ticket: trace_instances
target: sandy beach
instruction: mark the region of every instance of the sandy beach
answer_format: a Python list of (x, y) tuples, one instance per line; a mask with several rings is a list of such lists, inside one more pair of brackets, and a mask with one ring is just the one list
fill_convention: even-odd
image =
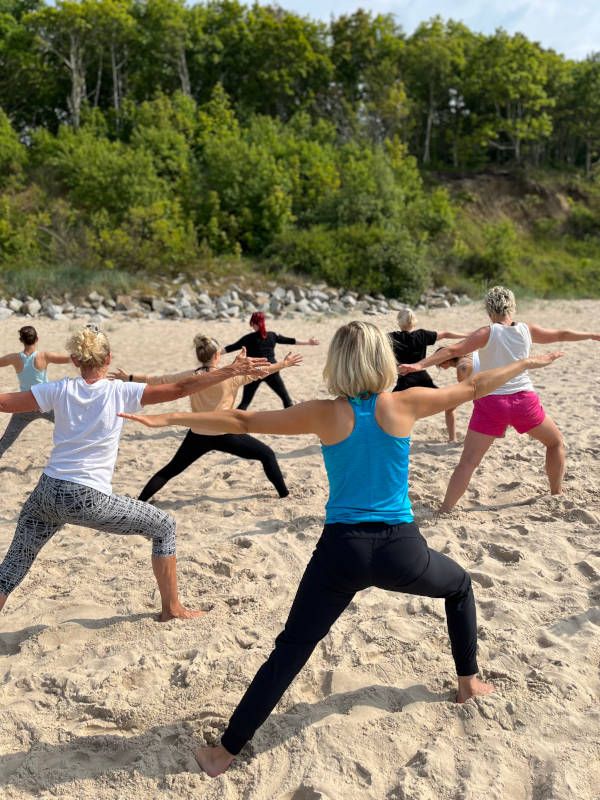
[[(566, 343), (564, 360), (532, 376), (545, 408), (562, 430), (568, 450), (565, 495), (551, 498), (543, 469), (544, 447), (512, 431), (493, 446), (458, 509), (441, 519), (434, 516), (461, 448), (447, 442), (443, 414), (418, 423), (412, 440), (411, 483), (415, 517), (430, 545), (455, 558), (472, 576), (477, 601), (482, 675), (497, 686), (496, 694), (457, 706), (453, 701), (455, 683), (442, 602), (370, 590), (360, 594), (324, 640), (264, 726), (226, 775), (212, 781), (198, 771), (190, 748), (202, 742), (216, 743), (230, 714), (281, 629), (301, 574), (321, 531), (327, 483), (315, 437), (261, 437), (276, 450), (292, 495), (280, 501), (258, 465), (213, 452), (164, 487), (156, 503), (177, 518), (180, 593), (185, 604), (211, 611), (198, 621), (157, 624), (158, 594), (150, 566), (150, 543), (139, 537), (118, 537), (67, 525), (47, 546), (0, 616), (0, 797), (15, 800), (32, 797), (77, 800), (371, 800), (597, 800), (600, 796), (600, 423), (600, 343)], [(156, 374), (194, 366), (192, 337), (203, 329), (226, 345), (248, 331), (244, 322), (147, 321), (106, 322), (116, 367)], [(1, 459), (0, 558), (10, 542), (21, 505), (37, 481), (51, 448), (52, 425), (38, 420)], [(182, 428), (152, 430), (126, 423), (113, 483), (115, 492), (136, 496), (148, 478), (171, 458), (186, 431)], [(321, 377), (328, 341), (343, 318), (270, 321), (269, 328), (299, 338), (320, 337), (321, 347), (303, 347), (304, 367), (282, 373), (294, 401), (327, 396)], [(529, 301), (521, 304), (517, 318), (551, 327), (600, 330), (600, 301)], [(420, 314), (422, 328), (471, 330), (487, 321), (480, 303)], [(43, 349), (60, 350), (76, 322), (35, 321)], [(17, 320), (0, 326), (0, 354), (18, 350)], [(262, 385), (252, 408), (278, 408), (277, 396)], [(0, 370), (1, 391), (17, 390), (13, 369)], [(471, 406), (457, 410), (457, 430), (462, 441)], [(432, 369), (431, 374), (440, 385), (454, 380), (454, 372)], [(387, 330), (395, 328), (395, 315), (371, 319)], [(49, 376), (61, 378), (66, 368), (53, 366)], [(536, 345), (535, 353), (558, 348)], [(185, 399), (169, 407), (189, 408)]]

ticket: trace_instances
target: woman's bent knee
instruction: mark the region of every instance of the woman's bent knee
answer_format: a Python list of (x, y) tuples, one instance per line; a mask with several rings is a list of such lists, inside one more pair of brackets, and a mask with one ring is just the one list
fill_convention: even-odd
[(164, 519), (161, 523), (159, 528), (151, 534), (153, 541), (152, 553), (153, 557), (168, 557), (176, 555), (176, 524), (174, 518), (166, 514)]

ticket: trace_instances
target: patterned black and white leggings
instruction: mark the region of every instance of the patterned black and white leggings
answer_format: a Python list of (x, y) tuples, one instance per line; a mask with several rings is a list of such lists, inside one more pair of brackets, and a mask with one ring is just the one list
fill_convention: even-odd
[(30, 423), (38, 419), (43, 419), (54, 423), (54, 414), (52, 411), (48, 412), (32, 411), (12, 414), (7, 425), (3, 435), (0, 439), (0, 459)]
[(0, 567), (0, 594), (7, 595), (14, 590), (25, 577), (41, 549), (63, 525), (70, 523), (109, 533), (139, 535), (153, 539), (152, 556), (165, 557), (176, 555), (175, 521), (173, 517), (149, 504), (132, 498), (116, 495), (108, 495), (93, 488), (68, 481), (58, 480), (42, 474), (37, 486), (26, 501), (20, 514), (13, 540)]

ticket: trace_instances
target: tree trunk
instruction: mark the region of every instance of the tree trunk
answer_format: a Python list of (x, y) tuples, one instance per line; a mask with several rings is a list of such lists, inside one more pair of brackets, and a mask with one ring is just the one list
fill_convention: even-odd
[(117, 119), (119, 116), (120, 103), (119, 80), (119, 76), (117, 63), (115, 49), (115, 45), (114, 41), (111, 41), (110, 49), (113, 91), (113, 104), (114, 108), (117, 113)]
[(185, 46), (181, 42), (178, 47), (177, 60), (177, 65), (181, 86), (182, 92), (186, 95), (190, 97), (192, 96), (191, 90), (191, 86), (185, 51)]
[(427, 118), (426, 129), (425, 142), (423, 158), (423, 163), (428, 164), (431, 159), (431, 143), (433, 122), (435, 109), (433, 99), (433, 90), (430, 84), (430, 91), (429, 106)]
[(94, 100), (93, 104), (94, 108), (98, 108), (101, 85), (102, 79), (103, 57), (103, 53), (101, 50), (99, 57), (97, 76), (96, 85), (94, 95)]
[(78, 129), (80, 125), (82, 104), (86, 95), (86, 89), (85, 72), (83, 64), (83, 57), (81, 41), (77, 33), (73, 32), (70, 37), (70, 49), (68, 62), (71, 73), (71, 90), (68, 102), (73, 128)]

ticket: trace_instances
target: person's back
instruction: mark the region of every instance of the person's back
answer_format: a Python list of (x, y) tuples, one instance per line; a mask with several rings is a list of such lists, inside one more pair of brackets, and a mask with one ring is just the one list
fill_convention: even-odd
[[(479, 361), (481, 370), (488, 370), (503, 366), (528, 357), (530, 352), (532, 341), (528, 326), (524, 323), (514, 323), (510, 325), (506, 325), (494, 322), (490, 326), (490, 332), (487, 344), (479, 350)], [(526, 370), (492, 393), (496, 395), (505, 395), (525, 391), (533, 391), (534, 387)]]
[(412, 331), (403, 330), (391, 332), (390, 337), (395, 357), (397, 363), (416, 363), (425, 357), (428, 346), (435, 344), (437, 337), (437, 332), (423, 329), (412, 330)]
[(48, 464), (44, 471), (48, 476), (89, 486), (107, 494), (111, 493), (112, 476), (118, 452), (118, 442), (124, 420), (116, 414), (139, 409), (145, 385), (140, 383), (125, 383), (104, 378), (89, 384), (82, 376), (34, 386), (33, 391), (38, 404), (43, 411), (53, 410), (55, 414), (54, 445)]
[(19, 381), (20, 391), (27, 391), (36, 385), (42, 384), (47, 382), (47, 369), (38, 369), (35, 365), (35, 359), (38, 351), (34, 351), (28, 354), (24, 352), (19, 352), (19, 357), (22, 363), (22, 370), (16, 373)]
[(413, 517), (408, 494), (408, 467), (410, 447), (410, 437), (396, 437), (385, 432), (378, 423), (375, 416), (378, 394), (349, 399), (354, 415), (354, 426), (351, 435), (334, 445), (321, 445), (331, 492), (326, 507), (326, 524), (340, 522), (347, 523), (367, 521), (380, 521), (391, 525), (412, 521)]

